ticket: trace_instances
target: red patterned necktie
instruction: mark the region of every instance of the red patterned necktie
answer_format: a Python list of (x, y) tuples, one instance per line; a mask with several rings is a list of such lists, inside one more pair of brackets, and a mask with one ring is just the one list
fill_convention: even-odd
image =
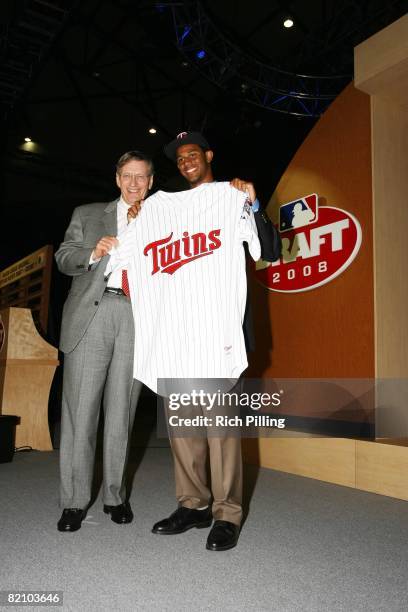
[(130, 297), (129, 285), (128, 281), (127, 270), (125, 269), (123, 270), (122, 271), (122, 289), (124, 293), (127, 297)]

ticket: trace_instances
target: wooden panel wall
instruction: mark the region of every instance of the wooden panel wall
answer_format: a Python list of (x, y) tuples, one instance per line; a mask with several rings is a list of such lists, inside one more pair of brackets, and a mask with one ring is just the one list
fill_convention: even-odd
[(314, 192), (319, 195), (320, 203), (343, 208), (354, 214), (362, 225), (363, 237), (361, 249), (351, 266), (337, 278), (325, 285), (307, 292), (291, 294), (273, 293), (252, 279), (251, 295), (255, 321), (256, 353), (250, 355), (250, 367), (246, 375), (256, 377), (372, 377), (374, 373), (374, 323), (371, 165), (369, 96), (358, 91), (351, 84), (336, 100), (315, 126), (296, 154), (282, 177), (268, 206), (268, 214), (277, 222), (279, 205)]
[(378, 377), (408, 377), (408, 291), (407, 268), (408, 204), (408, 111), (396, 104), (392, 104), (389, 99), (381, 96), (373, 96), (372, 102), (373, 150), (373, 173), (375, 236), (375, 290), (376, 312), (376, 368)]
[(355, 48), (355, 64), (356, 86), (371, 96), (374, 239), (376, 361), (376, 376), (381, 379), (388, 378), (392, 379), (384, 389), (380, 388), (377, 394), (377, 435), (390, 438), (408, 437), (408, 284), (406, 270), (408, 223), (408, 208), (407, 204), (408, 182), (407, 162), (408, 156), (408, 14)]
[[(330, 204), (349, 210), (359, 219), (363, 230), (363, 244), (359, 255), (344, 274), (327, 285), (307, 293), (290, 295), (266, 294), (262, 287), (254, 286), (258, 350), (253, 359), (250, 374), (269, 376), (376, 377), (408, 379), (408, 283), (405, 271), (408, 228), (408, 173), (406, 167), (408, 156), (408, 16), (407, 15), (355, 48), (355, 82), (361, 93), (350, 84), (317, 124), (292, 161), (279, 184), (269, 206), (269, 213), (277, 217), (278, 205), (315, 191)], [(376, 405), (392, 411), (395, 421), (376, 415), (377, 434), (389, 436), (388, 444), (358, 440), (303, 438), (244, 440), (245, 460), (259, 465), (408, 500), (407, 487), (408, 448), (407, 444), (408, 416), (406, 393), (399, 393), (393, 386), (385, 398), (377, 396)]]

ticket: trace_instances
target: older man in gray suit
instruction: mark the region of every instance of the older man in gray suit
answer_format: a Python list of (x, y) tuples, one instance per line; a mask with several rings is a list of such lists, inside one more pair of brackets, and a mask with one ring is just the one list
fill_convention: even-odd
[(133, 380), (134, 328), (126, 269), (116, 271), (106, 280), (105, 272), (110, 250), (117, 245), (116, 236), (125, 228), (129, 219), (137, 214), (153, 180), (152, 160), (139, 151), (131, 151), (122, 155), (117, 164), (116, 181), (121, 193), (120, 198), (112, 202), (88, 204), (75, 209), (63, 241), (55, 255), (59, 270), (72, 277), (72, 285), (64, 307), (61, 333), (60, 348), (64, 355), (64, 370), (60, 456), (61, 491), (60, 502), (63, 512), (58, 524), (59, 531), (75, 531), (79, 529), (90, 501), (100, 404), (103, 396), (104, 408), (103, 489), (104, 512), (109, 514), (115, 523), (122, 524), (132, 522), (133, 514), (125, 495), (124, 476), (131, 430), (142, 383)]

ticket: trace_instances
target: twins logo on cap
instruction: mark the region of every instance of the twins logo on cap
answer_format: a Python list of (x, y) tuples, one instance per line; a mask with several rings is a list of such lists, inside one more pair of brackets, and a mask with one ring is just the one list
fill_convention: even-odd
[(164, 147), (164, 151), (167, 157), (172, 160), (176, 162), (176, 153), (178, 148), (184, 145), (190, 144), (194, 144), (199, 146), (205, 151), (210, 149), (209, 143), (205, 138), (200, 132), (189, 132), (183, 131), (178, 134), (173, 140)]
[(282, 255), (278, 261), (271, 263), (259, 260), (256, 265), (256, 278), (266, 287), (272, 291), (290, 293), (306, 291), (326, 284), (341, 274), (352, 262), (360, 249), (362, 238), (362, 231), (358, 220), (350, 213), (342, 209), (331, 206), (318, 207), (318, 194), (312, 194), (281, 205), (279, 212), (279, 229), (282, 239)]

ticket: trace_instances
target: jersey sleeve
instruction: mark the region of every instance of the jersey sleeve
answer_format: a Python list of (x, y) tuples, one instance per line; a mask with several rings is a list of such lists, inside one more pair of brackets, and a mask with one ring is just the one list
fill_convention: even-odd
[(254, 261), (257, 261), (261, 256), (261, 249), (255, 220), (251, 205), (249, 201), (246, 199), (243, 205), (239, 222), (239, 235), (242, 242), (247, 242), (249, 252)]

